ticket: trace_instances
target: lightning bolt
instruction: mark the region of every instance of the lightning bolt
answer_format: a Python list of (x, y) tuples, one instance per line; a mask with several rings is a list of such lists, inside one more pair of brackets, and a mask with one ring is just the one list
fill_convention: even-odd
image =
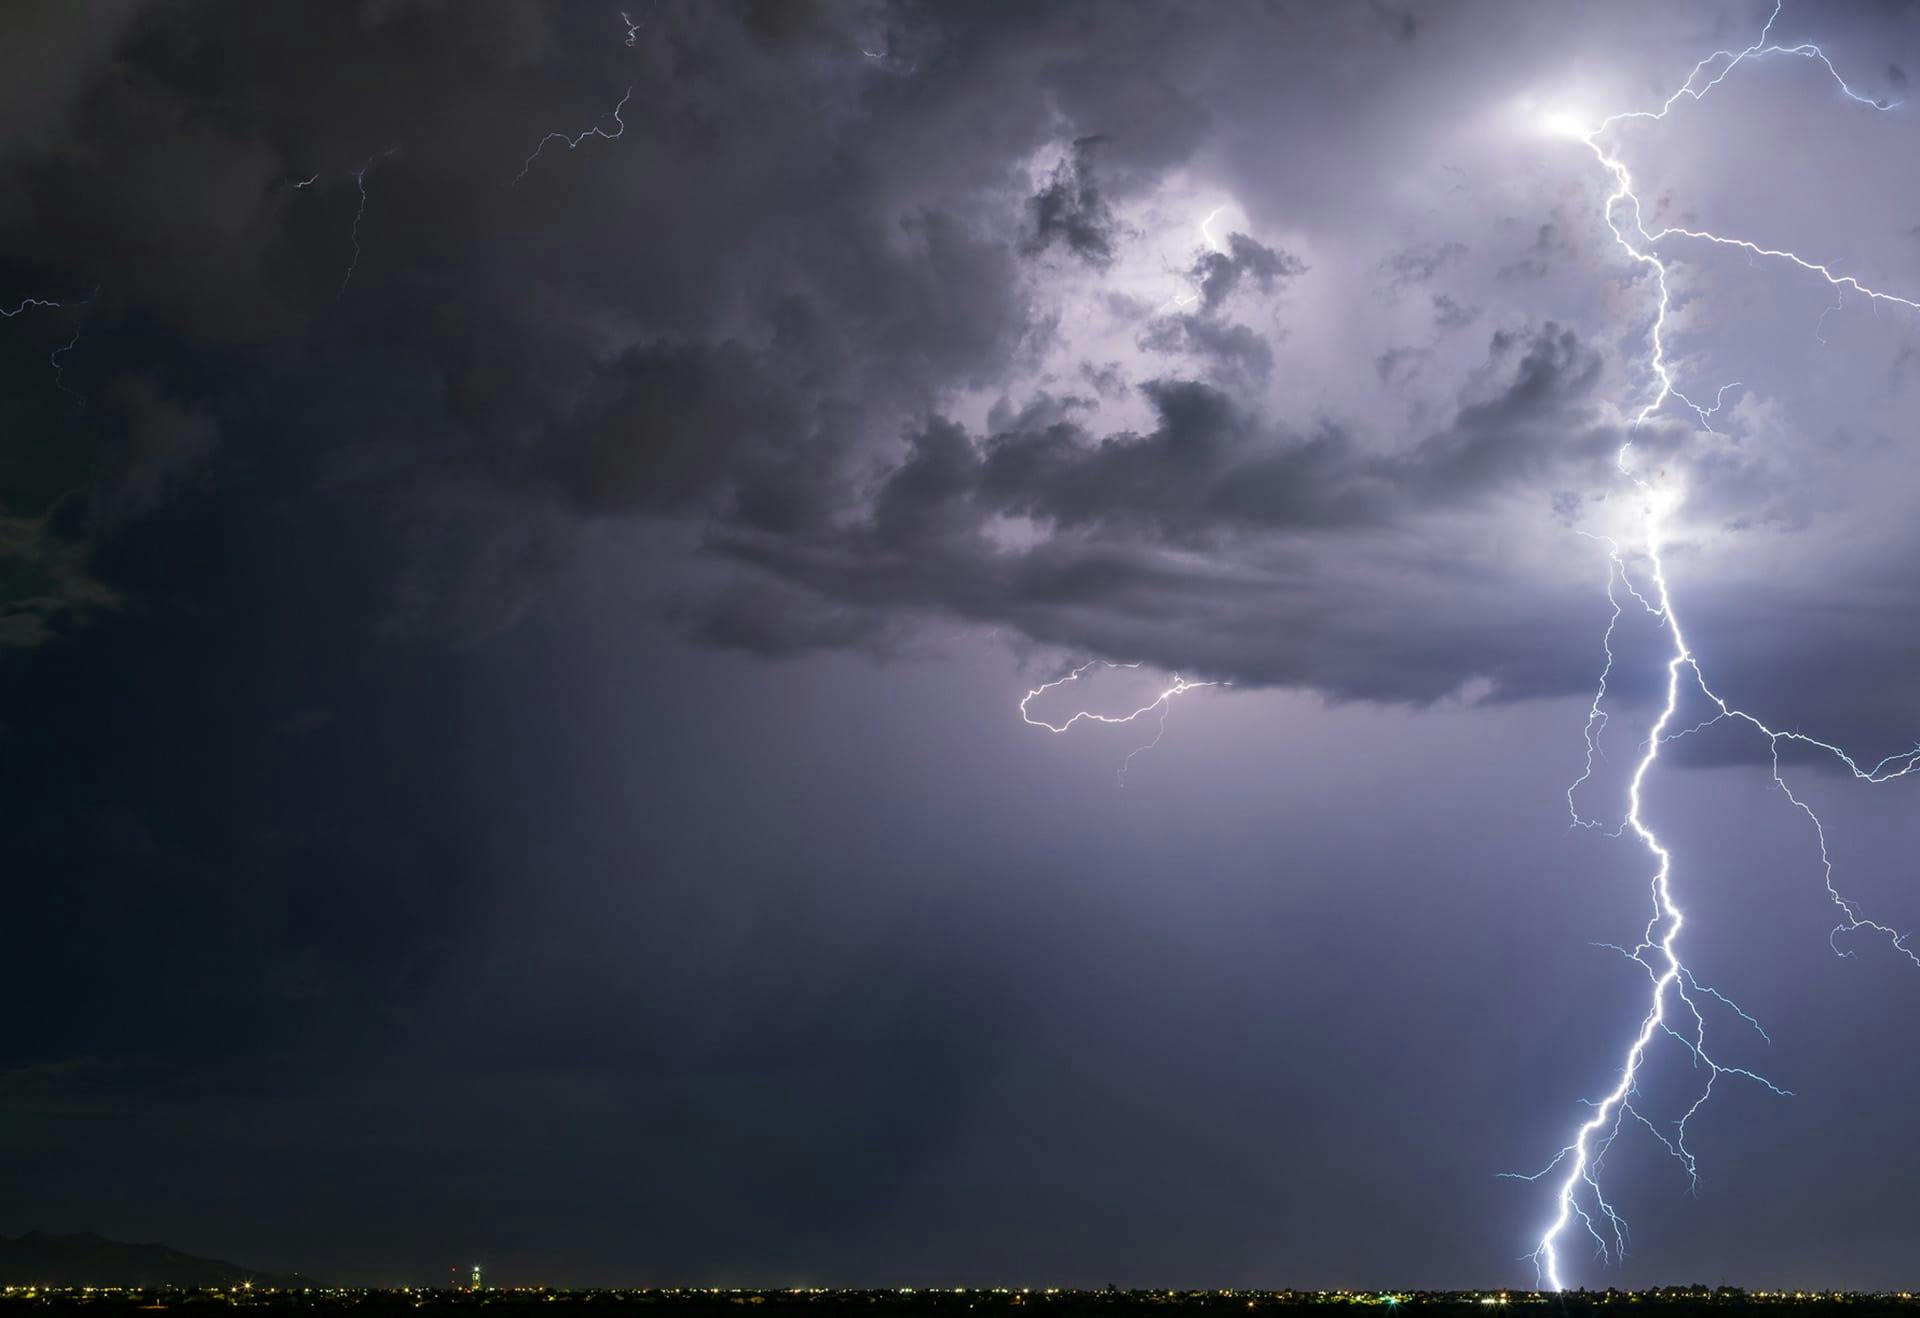
[(65, 357), (77, 347), (85, 326), (84, 312), (68, 341), (49, 352), (49, 364), (53, 367), (56, 387), (80, 400), (80, 395), (64, 384)]
[[(618, 140), (623, 136), (626, 128), (622, 114), (633, 93), (631, 83), (612, 111), (602, 116), (602, 120), (611, 119), (616, 127), (610, 132), (600, 123), (574, 134), (556, 131), (547, 133), (537, 144), (533, 152), (524, 160), (522, 168), (512, 181), (516, 184), (525, 178), (548, 144), (557, 141), (563, 143), (569, 151), (574, 151), (587, 139), (595, 137), (610, 141)], [(623, 44), (629, 48), (636, 47), (645, 20), (635, 20), (628, 11), (617, 11), (624, 30)], [(653, 8), (658, 9), (658, 0)]]
[(550, 132), (537, 144), (535, 149), (525, 160), (521, 171), (514, 177), (516, 183), (525, 177), (548, 143), (558, 141), (564, 143), (569, 151), (577, 149), (580, 144), (591, 137), (598, 137), (608, 141), (617, 140), (624, 135), (625, 127), (622, 112), (630, 99), (633, 89), (630, 84), (625, 93), (610, 113), (602, 118), (611, 118), (617, 127), (610, 133), (597, 124), (575, 135), (558, 132)]
[(368, 173), (377, 162), (395, 154), (399, 148), (393, 147), (370, 158), (352, 175), (358, 192), (358, 203), (350, 229), (350, 238), (353, 254), (343, 277), (341, 292), (345, 292), (356, 270), (362, 251), (358, 233), (367, 208), (368, 197), (365, 180)]
[(79, 312), (74, 331), (68, 340), (49, 351), (48, 362), (53, 369), (56, 387), (77, 398), (81, 397), (64, 383), (64, 358), (76, 348), (84, 330), (86, 312), (100, 291), (97, 286), (86, 298), (72, 304), (62, 300), (26, 298), (11, 308), (0, 307), (0, 318), (13, 319), (32, 309), (63, 309), (71, 305), (77, 307)]
[[(1202, 258), (1208, 252), (1225, 254), (1228, 248), (1213, 236), (1210, 226), (1227, 207), (1224, 203), (1213, 208), (1198, 224), (1203, 246), (1199, 254)], [(1198, 291), (1174, 296), (1157, 309), (1161, 314), (1174, 307), (1187, 307), (1199, 301), (1201, 295)], [(1182, 272), (1182, 278), (1190, 278), (1190, 272)]]
[(1075, 712), (1060, 723), (1034, 717), (1029, 708), (1032, 701), (1049, 691), (1081, 679), (1084, 674), (1096, 668), (1112, 671), (1140, 669), (1141, 663), (1116, 663), (1095, 659), (1076, 667), (1063, 676), (1029, 690), (1019, 703), (1019, 713), (1026, 723), (1057, 734), (1066, 732), (1076, 724), (1085, 721), (1114, 725), (1129, 724), (1158, 712), (1158, 729), (1151, 740), (1129, 751), (1118, 769), (1119, 782), (1124, 786), (1126, 773), (1137, 756), (1157, 746), (1165, 735), (1167, 714), (1173, 699), (1191, 690), (1229, 685), (1223, 682), (1188, 680), (1174, 673), (1171, 683), (1147, 703), (1125, 715), (1109, 715), (1083, 709)]
[(1212, 233), (1210, 227), (1214, 220), (1226, 209), (1224, 205), (1214, 207), (1200, 223), (1199, 228), (1203, 241), (1207, 248), (1216, 252), (1225, 252), (1226, 248)]
[(57, 309), (65, 305), (59, 301), (31, 298), (25, 298), (17, 305), (10, 309), (0, 307), (0, 318), (12, 319), (30, 309), (39, 308), (48, 308)]
[[(1715, 693), (1683, 630), (1662, 559), (1664, 520), (1678, 501), (1676, 493), (1657, 489), (1635, 470), (1632, 438), (1619, 449), (1615, 465), (1645, 499), (1642, 520), (1648, 587), (1636, 587), (1619, 547), (1607, 541), (1607, 596), (1612, 610), (1603, 639), (1605, 662), (1586, 721), (1586, 768), (1567, 792), (1569, 812), (1579, 826), (1599, 827), (1576, 806), (1576, 792), (1592, 775), (1614, 656), (1613, 636), (1624, 607), (1617, 589), (1657, 620), (1668, 642), (1664, 703), (1651, 724), (1629, 783), (1623, 824), (1650, 854), (1652, 914), (1637, 946), (1617, 949), (1646, 972), (1650, 983), (1648, 1006), (1621, 1062), (1615, 1084), (1544, 1169), (1518, 1179), (1538, 1181), (1557, 1173), (1553, 1214), (1530, 1256), (1547, 1288), (1564, 1289), (1560, 1263), (1563, 1238), (1577, 1220), (1605, 1258), (1624, 1255), (1627, 1226), (1602, 1189), (1598, 1166), (1629, 1121), (1648, 1130), (1697, 1182), (1697, 1162), (1687, 1143), (1688, 1124), (1710, 1098), (1720, 1077), (1734, 1076), (1782, 1095), (1789, 1093), (1755, 1072), (1717, 1062), (1707, 1051), (1704, 999), (1713, 998), (1765, 1037), (1757, 1021), (1729, 999), (1696, 980), (1679, 953), (1685, 918), (1672, 890), (1674, 855), (1642, 816), (1645, 791), (1664, 744), (1723, 721), (1743, 724), (1768, 740), (1773, 783), (1813, 825), (1827, 894), (1840, 915), (1828, 941), (1841, 956), (1840, 935), (1870, 931), (1920, 967), (1920, 955), (1893, 928), (1868, 918), (1836, 888), (1824, 824), (1784, 778), (1779, 757), (1784, 744), (1826, 752), (1864, 783), (1880, 783), (1920, 769), (1920, 747), (1864, 767), (1837, 745), (1774, 728)], [(1612, 127), (1633, 120), (1662, 121), (1684, 101), (1700, 101), (1746, 61), (1779, 54), (1818, 62), (1849, 99), (1880, 112), (1893, 106), (1855, 92), (1816, 44), (1776, 45), (1770, 37), (1782, 5), (1776, 3), (1756, 42), (1738, 51), (1719, 50), (1696, 64), (1684, 83), (1656, 109), (1615, 114), (1576, 134), (1613, 183), (1602, 212), (1613, 238), (1630, 262), (1651, 272), (1657, 293), (1650, 331), (1649, 368), (1658, 387), (1633, 420), (1636, 429), (1674, 400), (1692, 410), (1708, 432), (1731, 384), (1720, 389), (1711, 408), (1696, 404), (1677, 386), (1665, 347), (1671, 301), (1668, 261), (1658, 251), (1672, 239), (1732, 248), (1818, 276), (1836, 290), (1920, 311), (1920, 301), (1873, 288), (1820, 262), (1740, 237), (1672, 225), (1648, 230), (1629, 167), (1605, 140)], [(1675, 1040), (1705, 1076), (1691, 1106), (1665, 1129), (1635, 1104), (1641, 1072), (1651, 1049), (1664, 1039)], [(1672, 730), (1684, 688), (1696, 688), (1715, 711), (1700, 724)]]

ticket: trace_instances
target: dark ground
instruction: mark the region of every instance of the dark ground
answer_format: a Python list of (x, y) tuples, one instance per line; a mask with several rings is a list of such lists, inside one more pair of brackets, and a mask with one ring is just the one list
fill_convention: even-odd
[(808, 1290), (802, 1291), (489, 1289), (476, 1292), (445, 1290), (33, 1290), (11, 1286), (0, 1292), (0, 1315), (82, 1310), (92, 1318), (219, 1306), (284, 1311), (306, 1315), (433, 1315), (486, 1309), (491, 1317), (552, 1312), (559, 1307), (589, 1308), (600, 1314), (644, 1314), (654, 1318), (747, 1318), (819, 1318), (846, 1313), (878, 1318), (956, 1318), (963, 1313), (1018, 1315), (1022, 1318), (1122, 1318), (1164, 1314), (1171, 1309), (1222, 1316), (1244, 1312), (1366, 1307), (1382, 1318), (1405, 1309), (1434, 1317), (1495, 1318), (1500, 1310), (1521, 1307), (1544, 1314), (1631, 1313), (1649, 1318), (1679, 1318), (1764, 1313), (1770, 1318), (1843, 1310), (1850, 1315), (1897, 1315), (1920, 1318), (1920, 1303), (1912, 1294), (1768, 1293), (1682, 1288), (1637, 1292), (1405, 1292), (954, 1290)]

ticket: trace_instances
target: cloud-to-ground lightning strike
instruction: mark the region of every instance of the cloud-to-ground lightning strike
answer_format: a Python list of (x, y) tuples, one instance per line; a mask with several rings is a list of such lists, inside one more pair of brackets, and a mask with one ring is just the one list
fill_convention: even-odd
[[(1664, 519), (1677, 501), (1636, 474), (1630, 438), (1617, 453), (1617, 467), (1645, 498), (1643, 546), (1649, 589), (1636, 588), (1619, 547), (1608, 541), (1607, 595), (1613, 610), (1602, 642), (1606, 660), (1587, 718), (1587, 767), (1567, 793), (1574, 823), (1598, 828), (1599, 822), (1580, 815), (1575, 791), (1591, 777), (1613, 660), (1613, 635), (1623, 609), (1616, 587), (1658, 620), (1668, 642), (1664, 702), (1650, 727), (1627, 788), (1627, 810), (1619, 831), (1631, 831), (1654, 860), (1651, 917), (1636, 947), (1618, 949), (1646, 971), (1652, 986), (1648, 1007), (1621, 1063), (1615, 1084), (1544, 1170), (1521, 1179), (1542, 1180), (1557, 1172), (1555, 1212), (1531, 1254), (1545, 1286), (1561, 1290), (1561, 1238), (1577, 1219), (1604, 1257), (1624, 1252), (1626, 1225), (1602, 1190), (1596, 1167), (1629, 1118), (1646, 1129), (1695, 1177), (1697, 1164), (1686, 1143), (1688, 1123), (1708, 1100), (1719, 1077), (1730, 1074), (1787, 1093), (1752, 1071), (1718, 1063), (1708, 1054), (1701, 998), (1713, 997), (1758, 1030), (1758, 1022), (1726, 998), (1696, 981), (1679, 954), (1678, 940), (1686, 920), (1672, 893), (1673, 855), (1641, 815), (1646, 785), (1664, 744), (1721, 721), (1741, 722), (1768, 739), (1774, 784), (1810, 820), (1818, 840), (1826, 892), (1841, 916), (1829, 939), (1840, 955), (1853, 955), (1836, 942), (1842, 933), (1873, 932), (1920, 966), (1920, 956), (1896, 930), (1866, 917), (1835, 886), (1823, 822), (1787, 784), (1780, 766), (1782, 743), (1797, 744), (1833, 755), (1856, 779), (1876, 784), (1920, 769), (1920, 748), (1863, 767), (1839, 747), (1795, 732), (1781, 732), (1716, 694), (1682, 630), (1662, 560)], [(1604, 139), (1611, 127), (1632, 120), (1662, 121), (1683, 99), (1700, 101), (1745, 61), (1777, 54), (1817, 60), (1849, 99), (1877, 111), (1892, 107), (1854, 91), (1816, 44), (1778, 45), (1770, 37), (1781, 7), (1777, 3), (1756, 41), (1740, 51), (1719, 51), (1696, 64), (1685, 83), (1656, 110), (1614, 114), (1595, 126), (1557, 125), (1588, 147), (1612, 181), (1603, 216), (1616, 242), (1632, 263), (1652, 273), (1657, 295), (1649, 336), (1649, 366), (1658, 388), (1633, 420), (1638, 427), (1674, 399), (1692, 410), (1708, 430), (1729, 386), (1722, 387), (1711, 408), (1697, 405), (1676, 387), (1664, 340), (1671, 306), (1667, 262), (1656, 249), (1674, 239), (1738, 249), (1821, 277), (1836, 290), (1919, 310), (1920, 302), (1878, 290), (1795, 253), (1740, 238), (1675, 225), (1648, 231), (1630, 170)], [(1666, 1132), (1633, 1103), (1649, 1049), (1663, 1036), (1671, 1037), (1706, 1073), (1695, 1100)], [(1687, 685), (1695, 686), (1715, 710), (1704, 722), (1681, 730), (1671, 726)]]
[(1191, 690), (1226, 685), (1216, 681), (1190, 681), (1174, 673), (1171, 683), (1147, 703), (1124, 715), (1107, 715), (1088, 710), (1077, 711), (1060, 723), (1034, 717), (1029, 708), (1031, 702), (1048, 691), (1078, 680), (1089, 671), (1096, 668), (1111, 670), (1138, 670), (1142, 664), (1093, 660), (1076, 667), (1065, 675), (1029, 690), (1019, 703), (1019, 711), (1025, 723), (1062, 734), (1079, 722), (1088, 721), (1112, 725), (1128, 724), (1155, 713), (1159, 714), (1158, 729), (1153, 739), (1129, 751), (1116, 772), (1123, 786), (1126, 774), (1134, 758), (1158, 745), (1165, 733), (1167, 712), (1173, 699)]

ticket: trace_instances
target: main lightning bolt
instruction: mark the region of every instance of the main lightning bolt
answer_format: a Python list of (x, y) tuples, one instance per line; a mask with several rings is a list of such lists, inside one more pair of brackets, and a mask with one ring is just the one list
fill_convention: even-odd
[[(1920, 769), (1920, 747), (1865, 767), (1836, 745), (1794, 732), (1781, 732), (1716, 694), (1683, 631), (1662, 560), (1664, 520), (1677, 500), (1636, 473), (1631, 438), (1618, 450), (1617, 467), (1644, 497), (1643, 527), (1648, 589), (1635, 586), (1619, 547), (1607, 541), (1610, 616), (1603, 642), (1606, 659), (1586, 723), (1587, 767), (1568, 792), (1569, 811), (1578, 825), (1599, 826), (1578, 812), (1574, 793), (1592, 774), (1597, 736), (1603, 727), (1614, 630), (1623, 610), (1618, 588), (1658, 621), (1668, 641), (1664, 703), (1652, 723), (1629, 783), (1622, 831), (1631, 831), (1653, 858), (1651, 917), (1636, 947), (1617, 949), (1647, 972), (1651, 986), (1647, 1009), (1623, 1057), (1615, 1084), (1544, 1170), (1521, 1179), (1540, 1180), (1558, 1171), (1554, 1213), (1531, 1255), (1546, 1286), (1562, 1290), (1561, 1239), (1577, 1219), (1604, 1257), (1625, 1252), (1626, 1224), (1605, 1195), (1596, 1169), (1628, 1120), (1647, 1129), (1696, 1178), (1697, 1164), (1687, 1145), (1687, 1125), (1709, 1098), (1719, 1077), (1733, 1075), (1781, 1094), (1787, 1093), (1753, 1071), (1718, 1063), (1707, 1053), (1703, 999), (1711, 997), (1759, 1031), (1759, 1023), (1724, 996), (1696, 981), (1679, 954), (1679, 939), (1686, 920), (1673, 895), (1673, 854), (1642, 816), (1645, 788), (1665, 743), (1724, 720), (1744, 724), (1768, 740), (1774, 784), (1808, 818), (1817, 838), (1826, 890), (1840, 917), (1829, 940), (1840, 955), (1839, 935), (1869, 930), (1919, 966), (1920, 957), (1899, 932), (1864, 915), (1835, 885), (1824, 825), (1810, 806), (1791, 790), (1780, 769), (1783, 743), (1827, 752), (1859, 780), (1877, 784)], [(1637, 428), (1674, 400), (1691, 409), (1708, 430), (1730, 386), (1722, 386), (1711, 408), (1696, 404), (1676, 385), (1664, 342), (1672, 300), (1661, 245), (1675, 239), (1736, 249), (1821, 277), (1841, 299), (1847, 292), (1920, 311), (1920, 301), (1875, 289), (1820, 262), (1746, 239), (1674, 225), (1648, 230), (1629, 167), (1604, 140), (1612, 127), (1633, 120), (1662, 121), (1684, 101), (1700, 101), (1746, 61), (1779, 54), (1816, 61), (1849, 99), (1877, 111), (1893, 106), (1855, 92), (1816, 44), (1780, 45), (1770, 39), (1781, 6), (1777, 2), (1756, 42), (1739, 51), (1718, 51), (1696, 64), (1686, 80), (1658, 109), (1614, 114), (1591, 128), (1575, 127), (1568, 133), (1588, 147), (1613, 184), (1602, 211), (1608, 228), (1629, 261), (1652, 272), (1657, 295), (1650, 333), (1649, 367), (1658, 387), (1633, 420)], [(1670, 1037), (1706, 1074), (1692, 1105), (1666, 1130), (1634, 1105), (1650, 1048)], [(1715, 710), (1704, 722), (1676, 731), (1673, 726), (1684, 687), (1695, 686)]]

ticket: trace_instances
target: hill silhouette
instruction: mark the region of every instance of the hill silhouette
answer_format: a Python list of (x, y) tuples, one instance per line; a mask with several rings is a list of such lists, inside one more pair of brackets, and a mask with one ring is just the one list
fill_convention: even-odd
[(251, 1282), (256, 1286), (285, 1288), (316, 1285), (312, 1278), (268, 1273), (219, 1260), (200, 1258), (159, 1243), (135, 1244), (112, 1240), (90, 1232), (62, 1235), (33, 1231), (16, 1238), (0, 1237), (0, 1285), (156, 1287), (222, 1287)]

